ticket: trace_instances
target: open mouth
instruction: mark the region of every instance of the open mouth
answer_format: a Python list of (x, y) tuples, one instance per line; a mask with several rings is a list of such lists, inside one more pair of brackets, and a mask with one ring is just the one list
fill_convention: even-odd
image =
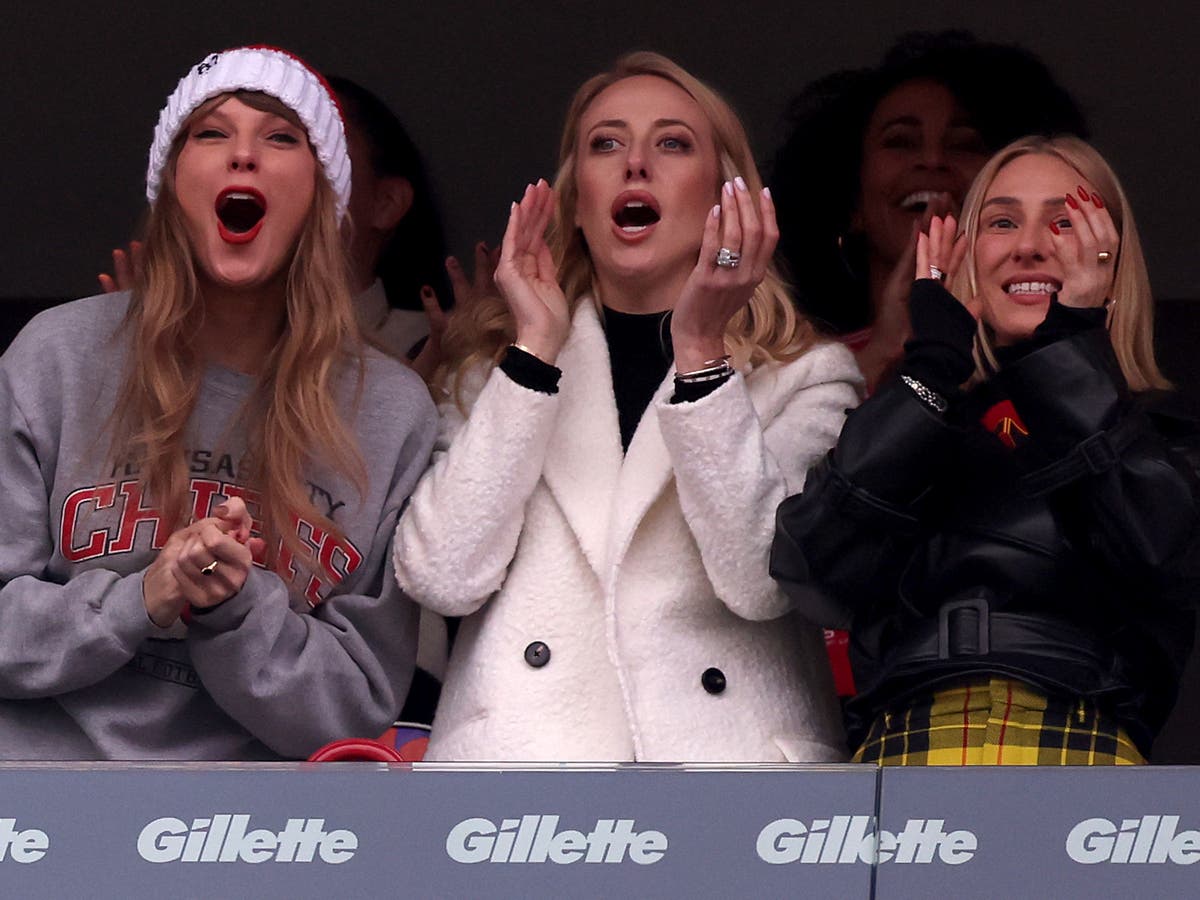
[(218, 229), (223, 239), (230, 243), (245, 243), (254, 239), (261, 228), (266, 212), (266, 201), (261, 192), (252, 188), (240, 187), (231, 187), (224, 190), (218, 195), (215, 206), (215, 210), (218, 220)]
[(614, 205), (612, 213), (613, 222), (623, 233), (632, 235), (641, 233), (660, 220), (661, 215), (654, 200), (650, 195), (631, 192), (626, 192), (618, 197)]
[(1037, 274), (1007, 281), (1003, 286), (1005, 293), (1010, 299), (1019, 304), (1038, 304), (1049, 301), (1052, 296), (1061, 290), (1061, 283), (1045, 275)]
[(1010, 294), (1043, 294), (1048, 295), (1059, 292), (1060, 286), (1056, 282), (1048, 281), (1017, 281), (1008, 283), (1005, 287), (1006, 292)]
[(937, 209), (948, 212), (954, 210), (956, 205), (954, 198), (948, 191), (919, 190), (908, 194), (900, 202), (899, 206), (907, 212), (924, 213), (932, 204)]

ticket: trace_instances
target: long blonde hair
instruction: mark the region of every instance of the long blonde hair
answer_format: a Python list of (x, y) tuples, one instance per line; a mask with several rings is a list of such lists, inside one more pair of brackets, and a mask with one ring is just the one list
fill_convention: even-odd
[[(313, 462), (322, 461), (347, 477), (363, 493), (367, 475), (356, 443), (340, 413), (334, 387), (339, 375), (357, 366), (360, 390), (362, 378), (361, 346), (349, 291), (348, 265), (336, 218), (334, 192), (318, 166), (313, 202), (289, 265), (286, 289), (286, 322), (237, 421), (229, 423), (227, 433), (240, 423), (246, 430), (246, 480), (260, 496), (259, 514), (270, 549), (280, 540), (298, 558), (311, 566), (311, 554), (298, 539), (292, 517), (297, 515), (337, 534), (340, 530), (312, 504), (303, 474)], [(300, 125), (298, 117), (280, 101), (259, 92), (238, 92), (219, 96), (203, 104), (180, 130), (164, 172), (162, 188), (146, 223), (144, 265), (135, 284), (124, 324), (130, 350), (112, 421), (111, 457), (115, 463), (135, 462), (142, 482), (172, 529), (185, 523), (189, 475), (185, 459), (188, 425), (198, 399), (204, 364), (193, 339), (203, 320), (204, 308), (183, 216), (175, 190), (174, 167), (191, 123), (231, 96)]]
[[(950, 288), (959, 296), (977, 296), (979, 292), (974, 250), (979, 231), (982, 206), (992, 183), (1002, 169), (1016, 158), (1031, 154), (1054, 156), (1078, 172), (1100, 192), (1120, 237), (1111, 296), (1112, 306), (1108, 324), (1111, 343), (1123, 374), (1131, 389), (1138, 391), (1170, 387), (1156, 364), (1153, 348), (1153, 301), (1147, 269), (1131, 207), (1118, 179), (1109, 165), (1091, 145), (1074, 136), (1030, 136), (1016, 140), (996, 153), (978, 173), (964, 202), (963, 213), (963, 230), (967, 240), (968, 250), (962, 269)], [(990, 331), (981, 319), (976, 341), (977, 378), (985, 377), (997, 368)]]
[[(591, 103), (603, 90), (624, 79), (643, 74), (662, 78), (681, 88), (696, 102), (712, 127), (719, 163), (718, 178), (712, 189), (716, 199), (721, 183), (741, 174), (752, 192), (760, 191), (763, 185), (745, 131), (733, 109), (718, 93), (665, 56), (644, 50), (621, 57), (611, 70), (592, 77), (578, 89), (568, 109), (560, 145), (558, 170), (555, 179), (557, 206), (547, 239), (558, 269), (558, 279), (572, 312), (581, 297), (590, 296), (599, 305), (594, 266), (580, 229), (574, 225), (578, 193), (575, 170), (580, 120)], [(773, 263), (748, 304), (731, 318), (724, 340), (736, 363), (760, 364), (771, 360), (785, 361), (797, 358), (813, 344), (816, 334), (808, 321), (799, 315)], [(488, 297), (453, 315), (442, 344), (446, 362), (434, 378), (434, 386), (458, 392), (463, 374), (479, 363), (498, 360), (506, 345), (516, 337), (513, 319), (501, 297)]]

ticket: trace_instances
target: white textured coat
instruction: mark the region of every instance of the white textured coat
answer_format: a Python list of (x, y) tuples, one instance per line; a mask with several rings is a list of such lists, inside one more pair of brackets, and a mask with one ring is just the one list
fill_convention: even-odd
[[(579, 303), (569, 338), (559, 356), (561, 387), (554, 396), (525, 389), (496, 368), (470, 397), (469, 418), (447, 402), (434, 464), (417, 487), (398, 527), (394, 553), (398, 582), (415, 600), (443, 614), (466, 617), (458, 633), (426, 759), (451, 760), (831, 761), (841, 757), (843, 740), (820, 631), (790, 612), (790, 604), (767, 573), (776, 505), (801, 489), (807, 469), (834, 444), (860, 379), (849, 352), (839, 345), (821, 345), (794, 362), (739, 374), (700, 401), (672, 405), (673, 371), (667, 374), (623, 456), (605, 337), (592, 302)], [(536, 641), (549, 647), (549, 661), (537, 667), (526, 661), (526, 649)], [(701, 679), (709, 668), (724, 674), (725, 690), (710, 694)]]

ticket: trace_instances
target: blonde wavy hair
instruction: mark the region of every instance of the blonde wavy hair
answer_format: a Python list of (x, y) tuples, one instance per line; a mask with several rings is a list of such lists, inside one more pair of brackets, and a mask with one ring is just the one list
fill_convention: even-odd
[[(760, 192), (763, 186), (745, 130), (733, 109), (716, 91), (659, 53), (641, 51), (622, 56), (610, 70), (590, 78), (578, 89), (568, 109), (560, 143), (558, 168), (554, 183), (557, 197), (555, 215), (546, 237), (558, 269), (558, 278), (572, 312), (581, 298), (588, 295), (600, 306), (594, 266), (581, 230), (575, 226), (578, 191), (575, 175), (580, 123), (588, 107), (603, 90), (624, 79), (644, 75), (662, 78), (681, 88), (697, 103), (712, 128), (720, 168), (711, 190), (715, 203), (722, 183), (741, 174), (751, 191)], [(797, 311), (774, 262), (748, 304), (731, 318), (725, 336), (726, 348), (737, 364), (792, 360), (803, 354), (817, 340), (813, 327)], [(434, 377), (434, 387), (458, 395), (464, 374), (483, 362), (497, 363), (506, 346), (515, 338), (515, 324), (503, 300), (497, 296), (483, 298), (452, 315), (443, 343), (444, 363)]]
[[(979, 292), (974, 250), (979, 231), (982, 207), (992, 183), (1005, 166), (1019, 157), (1032, 154), (1052, 156), (1074, 169), (1100, 192), (1120, 237), (1111, 296), (1112, 305), (1108, 322), (1110, 340), (1122, 372), (1131, 389), (1138, 391), (1168, 388), (1170, 384), (1158, 369), (1153, 350), (1153, 301), (1147, 268), (1133, 214), (1125, 193), (1111, 167), (1091, 145), (1073, 136), (1030, 136), (1016, 140), (996, 153), (978, 173), (964, 201), (962, 227), (967, 240), (968, 250), (963, 266), (950, 287), (957, 296), (977, 296)], [(981, 319), (976, 338), (977, 379), (984, 378), (998, 369), (990, 330)]]
[[(359, 392), (363, 375), (361, 344), (349, 290), (348, 265), (336, 217), (334, 192), (318, 165), (313, 203), (289, 264), (286, 286), (286, 322), (238, 418), (227, 425), (226, 440), (239, 424), (246, 430), (246, 473), (238, 472), (260, 496), (258, 516), (272, 552), (279, 540), (311, 569), (311, 553), (297, 537), (293, 516), (299, 516), (339, 535), (341, 531), (312, 504), (303, 473), (318, 460), (346, 476), (363, 494), (367, 475), (356, 443), (340, 413), (333, 389), (340, 375), (357, 368)], [(195, 262), (175, 189), (174, 166), (192, 123), (231, 97), (304, 127), (291, 109), (270, 95), (242, 91), (220, 95), (201, 105), (181, 128), (164, 171), (162, 188), (145, 225), (144, 264), (136, 281), (124, 325), (129, 344), (127, 363), (112, 420), (111, 460), (138, 464), (142, 483), (173, 530), (181, 526), (187, 513), (189, 475), (185, 459), (189, 421), (197, 402), (204, 365), (194, 341), (204, 317), (204, 302), (198, 286)]]

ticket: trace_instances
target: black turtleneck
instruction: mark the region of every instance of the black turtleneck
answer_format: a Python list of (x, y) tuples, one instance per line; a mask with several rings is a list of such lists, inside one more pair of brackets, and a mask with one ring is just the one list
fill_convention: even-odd
[(605, 307), (603, 311), (605, 333), (609, 351), (610, 363), (623, 449), (627, 450), (643, 414), (670, 367), (673, 357), (670, 333), (670, 312), (660, 312), (645, 314), (624, 313)]
[[(624, 313), (605, 307), (603, 317), (623, 450), (627, 450), (641, 418), (673, 362), (670, 329), (670, 311), (642, 314)], [(499, 367), (511, 378), (526, 388), (556, 394), (560, 369), (511, 346)], [(678, 384), (670, 402), (692, 402), (705, 396), (724, 383), (724, 379), (695, 385)]]

